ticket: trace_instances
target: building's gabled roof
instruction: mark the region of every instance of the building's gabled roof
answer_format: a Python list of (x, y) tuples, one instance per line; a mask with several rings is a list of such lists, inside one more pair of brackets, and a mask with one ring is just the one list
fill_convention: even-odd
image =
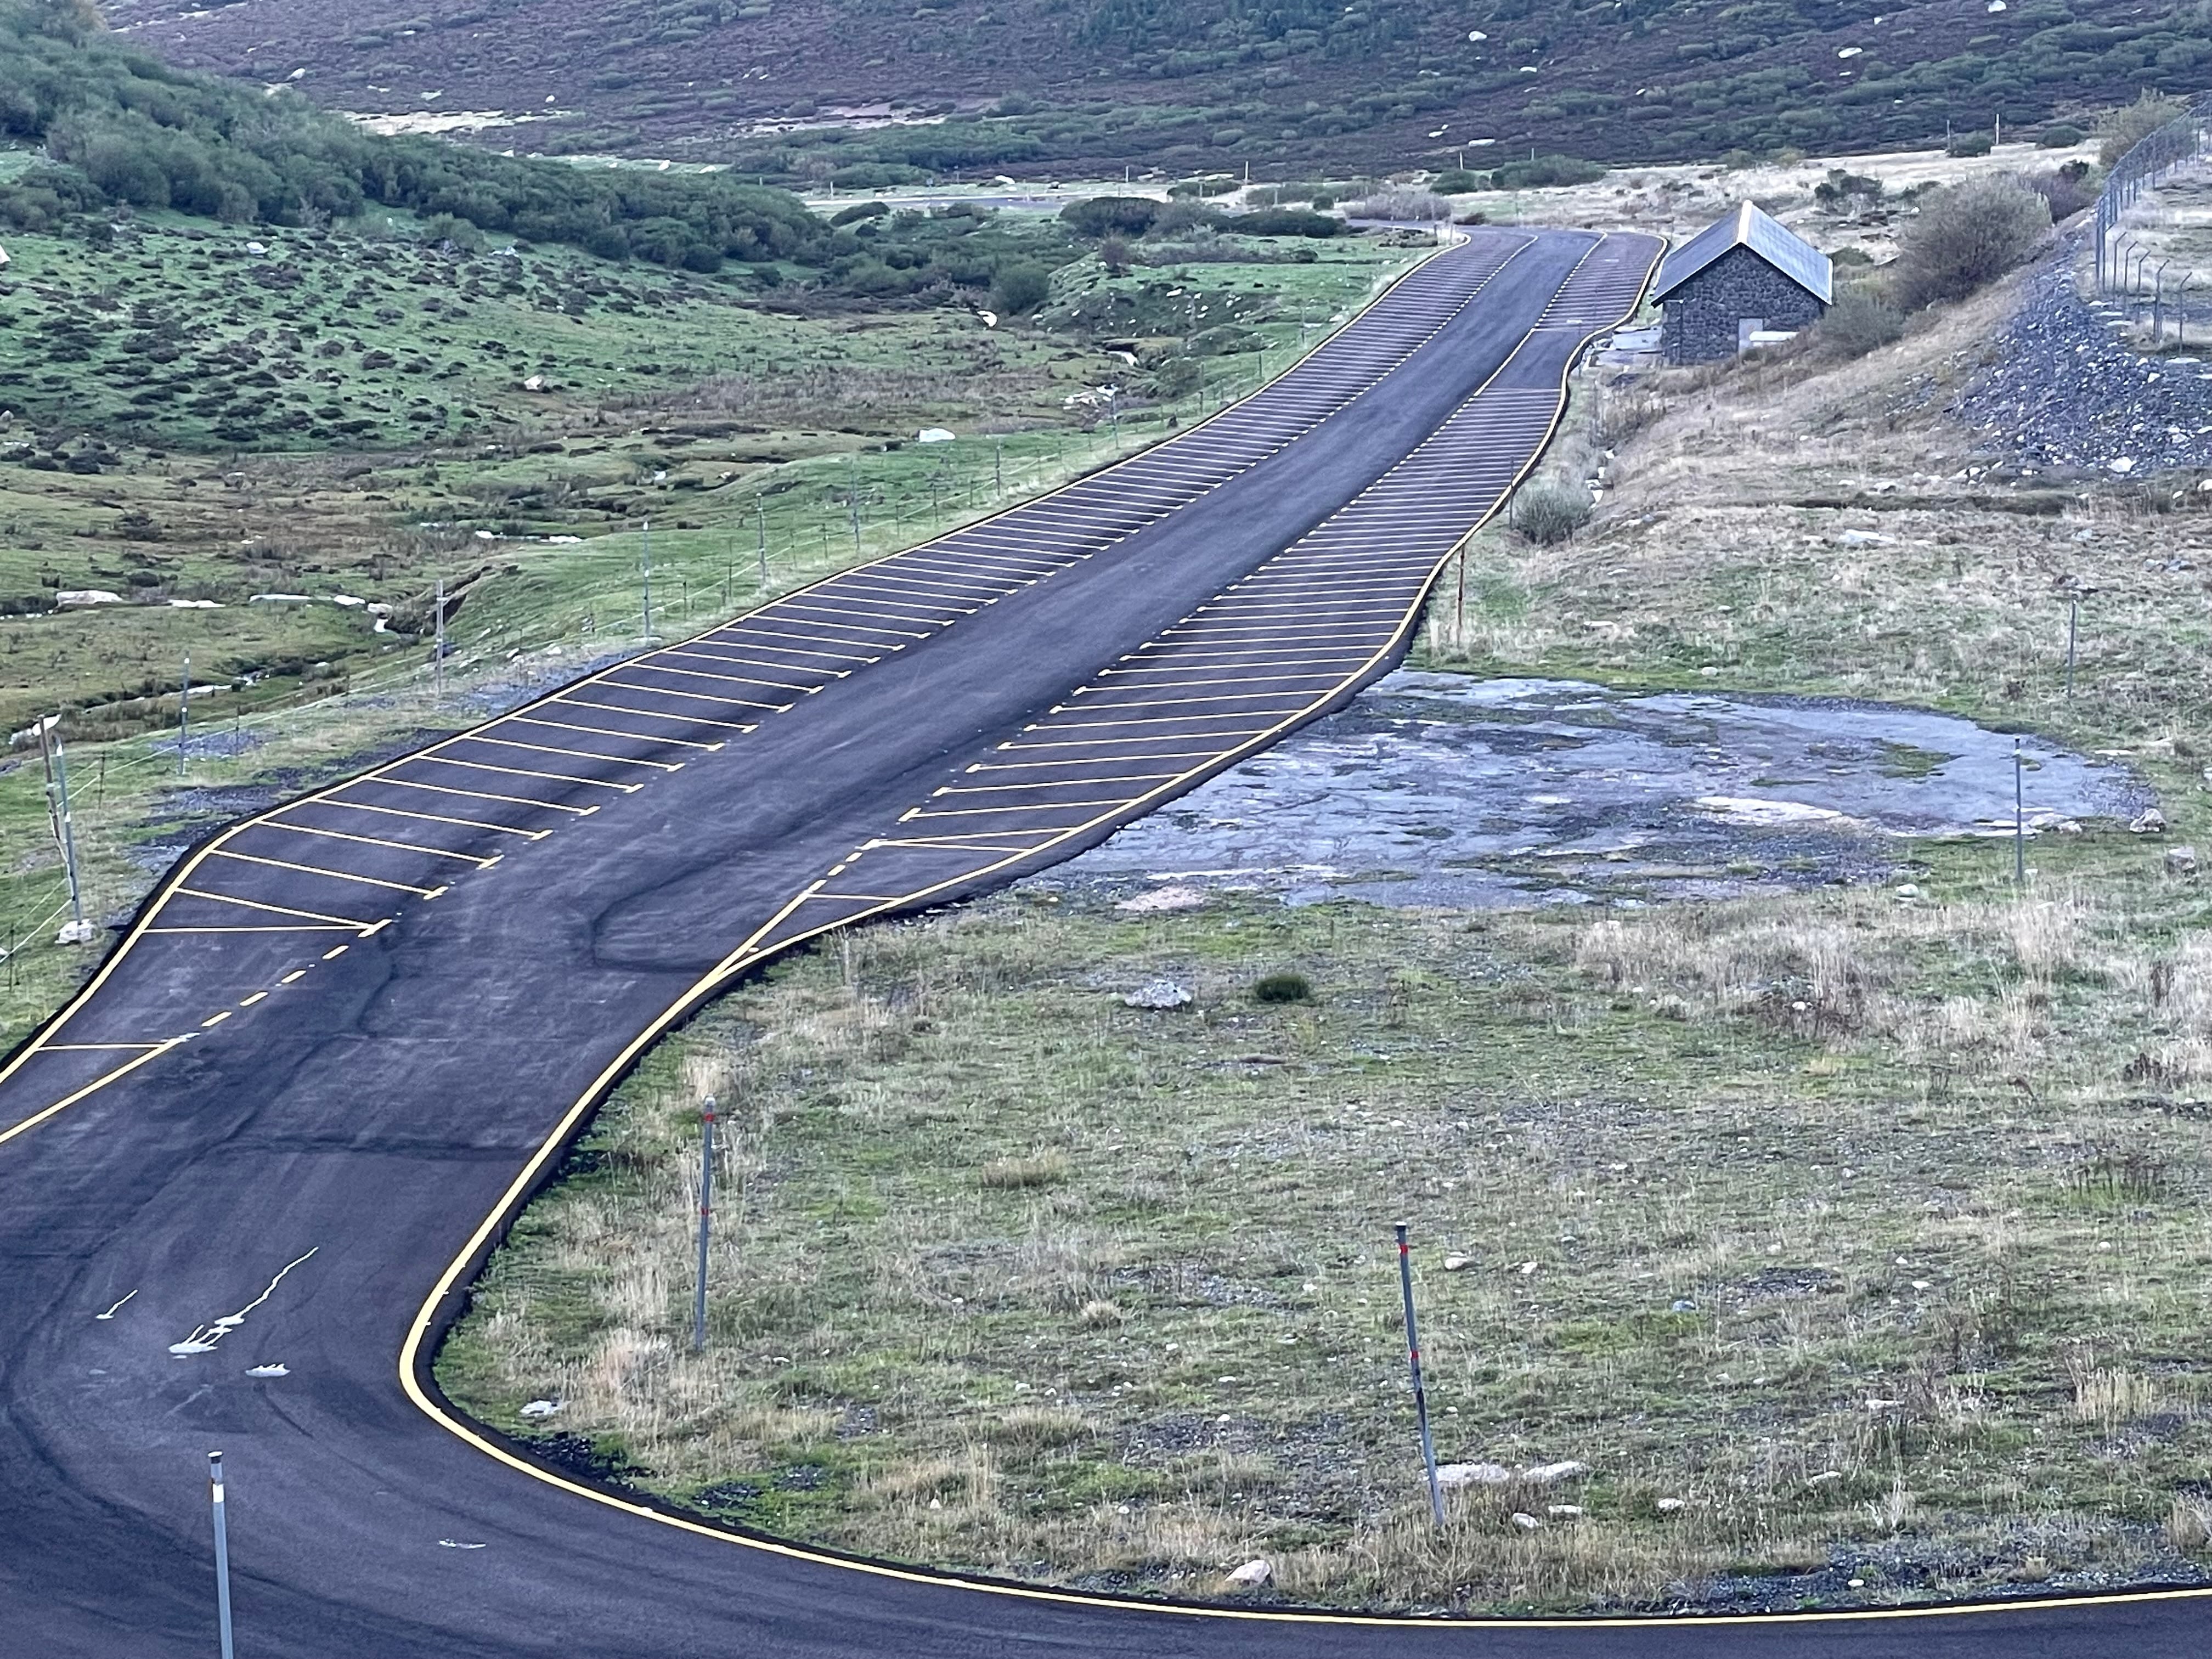
[(1661, 266), (1652, 297), (1660, 300), (1736, 246), (1746, 246), (1782, 274), (1799, 284), (1825, 305), (1832, 301), (1832, 268), (1829, 258), (1802, 240), (1747, 199), (1733, 213), (1668, 253)]

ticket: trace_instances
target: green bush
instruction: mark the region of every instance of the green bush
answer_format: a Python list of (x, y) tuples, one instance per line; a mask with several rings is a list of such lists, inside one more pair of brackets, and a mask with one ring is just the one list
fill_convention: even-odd
[(1542, 544), (1553, 544), (1567, 540), (1589, 520), (1595, 506), (1587, 489), (1567, 483), (1540, 483), (1524, 486), (1512, 496), (1510, 515), (1514, 528), (1527, 539)]
[(1336, 236), (1346, 228), (1343, 221), (1332, 216), (1292, 208), (1272, 208), (1237, 215), (1225, 219), (1220, 228), (1230, 234), (1261, 236), (1299, 236), (1322, 239)]
[(1440, 173), (1431, 180), (1430, 188), (1439, 193), (1447, 194), (1469, 193), (1485, 188), (1485, 175), (1462, 168), (1451, 168)]
[(831, 216), (829, 222), (833, 228), (840, 228), (886, 216), (890, 210), (886, 204), (880, 201), (868, 201), (844, 209)]
[(1920, 210), (1901, 232), (1899, 255), (1892, 269), (1896, 301), (1908, 309), (1961, 298), (2027, 260), (2050, 229), (2051, 211), (2045, 198), (2013, 178), (1994, 177), (1940, 191), (1923, 198)]
[(1977, 131), (1972, 132), (1955, 134), (1947, 145), (1947, 154), (1954, 157), (1977, 157), (1988, 155), (1993, 149), (1993, 138), (1991, 133)]
[(2183, 100), (2146, 90), (2135, 103), (2112, 110), (2099, 122), (2100, 165), (2108, 169), (2145, 137), (2187, 113), (2187, 104)]
[(1844, 290), (1820, 321), (1815, 333), (1815, 342), (1838, 355), (1856, 358), (1897, 340), (1905, 332), (1905, 313), (1871, 288), (1863, 284)]
[(2039, 147), (2049, 149), (2071, 148), (2084, 143), (2087, 136), (2080, 127), (2066, 123), (2053, 123), (2042, 127), (2037, 141)]
[(1503, 164), (1490, 173), (1488, 187), (1494, 190), (1516, 190), (1571, 185), (1593, 182), (1605, 176), (1607, 169), (1602, 165), (1571, 156), (1553, 154)]
[(1290, 1004), (1311, 1000), (1313, 994), (1311, 984), (1304, 975), (1292, 972), (1282, 972), (1264, 976), (1255, 983), (1252, 992), (1255, 1000), (1264, 1004)]
[(993, 288), (993, 308), (1003, 316), (1021, 316), (1035, 311), (1049, 298), (1050, 274), (1041, 265), (1025, 261), (1002, 264), (995, 274)]
[(1076, 235), (1096, 238), (1109, 235), (1141, 236), (1151, 229), (1162, 213), (1162, 204), (1150, 198), (1109, 196), (1072, 202), (1059, 213), (1060, 222)]

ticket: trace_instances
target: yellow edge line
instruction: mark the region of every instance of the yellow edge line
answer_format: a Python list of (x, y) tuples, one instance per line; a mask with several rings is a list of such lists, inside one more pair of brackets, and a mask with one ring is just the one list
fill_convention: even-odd
[(188, 1040), (181, 1036), (166, 1040), (143, 1054), (12, 1127), (0, 1132), (0, 1144), (3, 1144), (40, 1125), (81, 1101)]
[[(422, 1413), (481, 1453), (532, 1479), (606, 1508), (739, 1548), (897, 1582), (1067, 1607), (1251, 1623), (1419, 1630), (1648, 1630), (1908, 1620), (2212, 1598), (2212, 1589), (2185, 1589), (1923, 1607), (1630, 1618), (1447, 1620), (1170, 1604), (969, 1578), (836, 1555), (797, 1544), (741, 1534), (576, 1483), (520, 1458), (478, 1433), (422, 1388), (418, 1374), (428, 1363), (424, 1347), (440, 1307), (534, 1188), (545, 1167), (629, 1066), (701, 1000), (737, 973), (811, 939), (866, 919), (877, 911), (819, 925), (766, 950), (756, 945), (822, 887), (816, 881), (787, 903), (769, 922), (701, 979), (621, 1051), (576, 1100), (439, 1279), (411, 1323), (398, 1365), (403, 1389)], [(1555, 433), (1567, 401), (1566, 374), (1582, 351), (1581, 345), (1566, 359), (1551, 424), (1514, 481), (1524, 479)], [(939, 885), (963, 884), (1043, 849), (1040, 847)], [(1264, 744), (1293, 720), (1224, 754), (1220, 764)], [(1429, 595), (1426, 585), (1391, 643), (1418, 622)], [(1343, 684), (1352, 684), (1387, 655), (1387, 644)], [(1497, 514), (1493, 506), (1462, 541), (1480, 532)], [(908, 905), (934, 888), (890, 902)], [(1449, 553), (1433, 567), (1431, 582), (1449, 561)]]

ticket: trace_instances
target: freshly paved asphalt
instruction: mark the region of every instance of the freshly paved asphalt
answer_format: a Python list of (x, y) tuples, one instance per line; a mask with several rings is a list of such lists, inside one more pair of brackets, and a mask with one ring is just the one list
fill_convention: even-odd
[[(1546, 236), (1370, 396), (1167, 517), (813, 694), (718, 750), (629, 747), (486, 790), (466, 821), (499, 825), (504, 790), (555, 803), (597, 793), (544, 839), (486, 828), (518, 843), (492, 865), (471, 849), (447, 889), (425, 900), (412, 828), (383, 840), (325, 827), (323, 862), (243, 853), (228, 878), (271, 882), (179, 915), (211, 917), (242, 902), (288, 927), (303, 881), (350, 881), (383, 908), (343, 908), (334, 933), (145, 933), (61, 1036), (85, 1043), (145, 1044), (197, 1034), (0, 1146), (0, 1655), (167, 1656), (214, 1651), (204, 1453), (227, 1453), (240, 1654), (333, 1656), (807, 1655), (2072, 1655), (2201, 1651), (2202, 1602), (2142, 1601), (1923, 1620), (1577, 1629), (1236, 1620), (1040, 1597), (870, 1572), (657, 1524), (488, 1458), (410, 1403), (395, 1361), (422, 1299), (593, 1075), (819, 872), (1139, 643), (1156, 638), (1327, 519), (1438, 428), (1522, 340), (1592, 238)], [(130, 1050), (85, 1048), (36, 1056), (0, 1085), (0, 1133), (58, 1099), (44, 1067), (91, 1079)], [(348, 923), (392, 914), (372, 935)]]

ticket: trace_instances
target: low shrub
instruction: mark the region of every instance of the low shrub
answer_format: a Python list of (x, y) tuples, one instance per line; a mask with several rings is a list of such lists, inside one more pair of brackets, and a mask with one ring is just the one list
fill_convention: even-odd
[(1540, 483), (1525, 486), (1511, 498), (1510, 518), (1514, 528), (1528, 540), (1547, 545), (1565, 541), (1589, 521), (1595, 506), (1587, 490), (1567, 483)]
[(2051, 206), (2045, 198), (2014, 178), (1992, 177), (1937, 191), (1923, 198), (1920, 211), (1904, 228), (1893, 276), (1895, 301), (1908, 309), (1961, 298), (2028, 259), (2051, 228)]
[(1954, 135), (1947, 144), (1946, 154), (1954, 157), (1978, 157), (1988, 155), (1994, 147), (1992, 136), (1986, 132), (1975, 131)]
[(1255, 983), (1252, 993), (1255, 1000), (1267, 1004), (1289, 1004), (1310, 1000), (1313, 994), (1310, 983), (1304, 975), (1291, 971), (1266, 975)]
[(1879, 293), (1863, 286), (1844, 289), (1815, 330), (1815, 343), (1844, 357), (1856, 358), (1897, 340), (1905, 333), (1905, 313)]
[(2061, 149), (2076, 146), (2085, 142), (2087, 136), (2080, 127), (2067, 123), (2055, 123), (2044, 126), (2036, 140), (2039, 147), (2046, 149)]

